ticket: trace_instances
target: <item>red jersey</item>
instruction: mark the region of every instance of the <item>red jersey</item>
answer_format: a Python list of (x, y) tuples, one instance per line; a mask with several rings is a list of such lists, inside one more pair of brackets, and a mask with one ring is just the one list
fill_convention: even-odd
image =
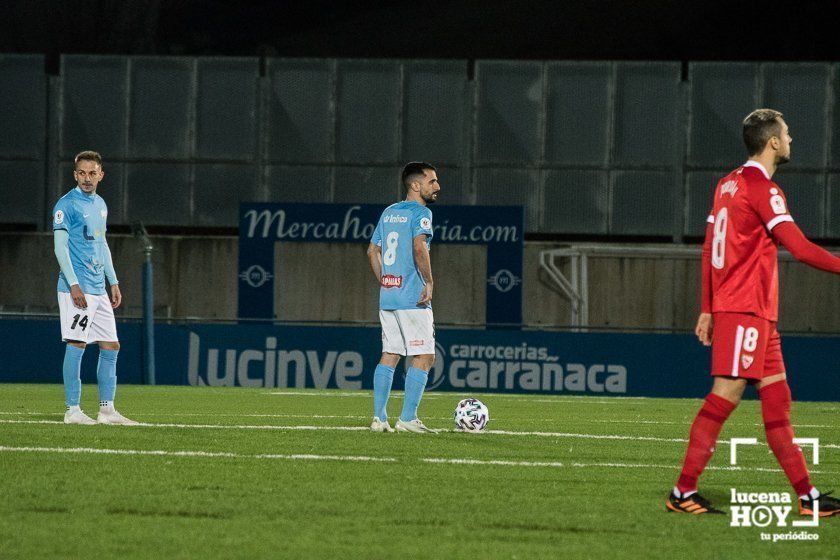
[(707, 221), (714, 227), (709, 229), (706, 242), (710, 250), (710, 302), (703, 302), (706, 308), (711, 303), (711, 308), (703, 311), (749, 313), (773, 322), (778, 321), (778, 281), (777, 242), (770, 233), (778, 224), (794, 220), (789, 213), (785, 196), (780, 187), (772, 181), (764, 167), (756, 162), (749, 161), (719, 181), (714, 194), (712, 211)]

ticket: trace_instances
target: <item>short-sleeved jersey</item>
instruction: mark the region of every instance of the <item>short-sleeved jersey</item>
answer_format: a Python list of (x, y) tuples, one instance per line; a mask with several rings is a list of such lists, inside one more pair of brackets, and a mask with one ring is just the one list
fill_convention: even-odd
[(376, 226), (371, 242), (382, 248), (382, 271), (380, 295), (380, 310), (415, 309), (432, 306), (428, 303), (419, 307), (417, 303), (425, 283), (418, 270), (414, 259), (413, 248), (413, 241), (416, 236), (425, 234), (428, 249), (433, 235), (431, 210), (415, 201), (402, 201), (386, 208)]
[[(88, 195), (76, 187), (59, 199), (53, 210), (53, 230), (66, 230), (69, 235), (69, 251), (71, 264), (79, 282), (80, 287), (85, 294), (97, 295), (106, 294), (104, 268), (107, 257), (106, 233), (107, 207), (103, 199), (97, 194)], [(59, 272), (58, 292), (70, 292), (70, 287), (63, 273)]]
[(715, 191), (712, 211), (707, 221), (715, 226), (711, 244), (711, 278), (712, 312), (729, 312), (748, 313), (774, 322), (778, 320), (778, 280), (777, 243), (771, 234), (774, 227), (785, 221), (793, 221), (782, 189), (772, 181), (762, 165), (749, 161), (719, 181)]

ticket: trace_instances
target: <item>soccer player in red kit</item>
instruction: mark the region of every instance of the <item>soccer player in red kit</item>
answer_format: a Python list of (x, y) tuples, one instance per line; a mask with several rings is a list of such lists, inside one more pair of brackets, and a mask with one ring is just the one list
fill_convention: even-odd
[(723, 424), (739, 403), (747, 384), (757, 385), (767, 442), (799, 498), (799, 514), (811, 516), (817, 503), (820, 517), (840, 514), (840, 500), (818, 491), (811, 483), (803, 452), (793, 442), (794, 434), (790, 422), (791, 393), (788, 385), (776, 323), (778, 318), (778, 280), (777, 247), (780, 242), (798, 260), (819, 269), (840, 274), (840, 259), (807, 240), (792, 218), (783, 190), (771, 180), (779, 165), (789, 162), (791, 137), (780, 112), (768, 109), (757, 109), (743, 120), (743, 138), (749, 154), (748, 161), (720, 180), (714, 194), (712, 211), (709, 215), (702, 255), (702, 279), (701, 312), (694, 332), (705, 346), (711, 345), (713, 386), (691, 427), (688, 447), (681, 475), (666, 502), (667, 510), (694, 514), (722, 513), (697, 493), (697, 481), (711, 457)]

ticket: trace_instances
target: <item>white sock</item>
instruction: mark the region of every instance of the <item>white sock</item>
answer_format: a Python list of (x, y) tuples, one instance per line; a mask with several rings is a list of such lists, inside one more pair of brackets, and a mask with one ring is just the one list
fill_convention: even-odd
[(821, 494), (820, 493), (816, 488), (812, 486), (812, 487), (808, 494), (802, 495), (799, 496), (800, 499), (807, 499), (814, 500), (819, 498)]
[(99, 402), (100, 406), (100, 412), (113, 412), (114, 410), (113, 401), (101, 401)]
[(686, 499), (697, 492), (697, 490), (691, 491), (685, 493), (681, 493), (677, 487), (675, 486), (673, 490), (674, 495), (678, 498), (681, 499)]
[(79, 405), (75, 405), (73, 406), (67, 406), (66, 409), (67, 412), (76, 412), (81, 410)]

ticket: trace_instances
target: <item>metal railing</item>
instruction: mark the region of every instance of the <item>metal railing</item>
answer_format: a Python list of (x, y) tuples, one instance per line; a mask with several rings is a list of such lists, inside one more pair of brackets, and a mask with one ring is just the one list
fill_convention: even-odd
[[(589, 261), (593, 258), (619, 258), (700, 260), (702, 250), (696, 246), (637, 246), (578, 244), (563, 248), (541, 251), (539, 255), (540, 268), (545, 271), (559, 290), (571, 302), (570, 324), (584, 328), (589, 327), (589, 288), (590, 284)], [(569, 270), (568, 276), (562, 271), (557, 261), (568, 258)], [(780, 260), (790, 261), (795, 260), (787, 251), (779, 251)]]

